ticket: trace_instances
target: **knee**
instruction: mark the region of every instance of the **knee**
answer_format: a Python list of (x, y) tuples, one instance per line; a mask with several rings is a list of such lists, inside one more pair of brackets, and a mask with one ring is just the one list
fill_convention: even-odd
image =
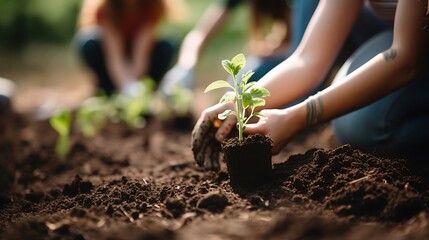
[(153, 50), (155, 56), (160, 56), (165, 59), (171, 59), (175, 53), (178, 48), (178, 42), (173, 39), (162, 39), (157, 42), (154, 48), (154, 52)]
[(92, 55), (96, 54), (100, 52), (102, 47), (101, 44), (101, 30), (97, 29), (92, 29), (83, 31), (79, 31), (75, 36), (74, 41), (75, 45), (78, 50), (80, 55), (85, 59)]
[(367, 150), (373, 147), (379, 141), (384, 137), (379, 130), (379, 126), (377, 127), (375, 120), (362, 113), (358, 112), (354, 112), (331, 121), (331, 124), (335, 138), (342, 144), (350, 144), (358, 148), (362, 149)]

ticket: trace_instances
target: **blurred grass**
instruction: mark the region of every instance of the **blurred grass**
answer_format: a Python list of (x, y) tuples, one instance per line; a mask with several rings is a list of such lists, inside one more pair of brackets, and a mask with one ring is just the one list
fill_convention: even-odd
[[(69, 0), (65, 1), (51, 0), (0, 0), (0, 77), (10, 78), (18, 84), (27, 84), (31, 82), (36, 85), (62, 84), (67, 80), (70, 85), (70, 72), (88, 71), (78, 57), (72, 42), (73, 36), (76, 30), (76, 21), (82, 0)], [(220, 64), (221, 60), (229, 58), (240, 52), (245, 52), (245, 42), (247, 35), (247, 14), (248, 10), (246, 6), (239, 6), (231, 15), (227, 23), (207, 46), (201, 57), (196, 70), (197, 88), (204, 88), (210, 82), (227, 77)], [(207, 6), (216, 1), (210, 0), (184, 0), (185, 10), (183, 18), (178, 21), (170, 22), (165, 21), (160, 28), (160, 34), (172, 36), (181, 40), (187, 32), (191, 30), (203, 13)], [(82, 84), (82, 80), (76, 80), (74, 84)], [(84, 76), (77, 73), (77, 77)]]

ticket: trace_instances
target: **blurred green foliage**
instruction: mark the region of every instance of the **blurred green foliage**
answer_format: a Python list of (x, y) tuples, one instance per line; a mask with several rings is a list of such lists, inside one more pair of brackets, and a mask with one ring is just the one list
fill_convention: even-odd
[(76, 29), (76, 20), (82, 0), (68, 0), (64, 1), (52, 0), (0, 0), (0, 44), (4, 46), (15, 48), (20, 48), (25, 46), (30, 43), (36, 42), (63, 43), (71, 39)]

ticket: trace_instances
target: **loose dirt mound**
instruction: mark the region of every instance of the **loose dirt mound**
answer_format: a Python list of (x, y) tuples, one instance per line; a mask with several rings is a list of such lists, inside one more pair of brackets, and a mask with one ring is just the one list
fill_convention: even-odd
[(290, 174), (286, 187), (290, 189), (295, 193), (293, 199), (301, 198), (310, 199), (319, 203), (327, 209), (332, 209), (337, 215), (362, 218), (370, 220), (402, 221), (408, 219), (425, 210), (426, 199), (415, 189), (424, 179), (412, 175), (406, 167), (404, 160), (379, 158), (360, 152), (347, 144), (334, 150), (328, 151), (317, 149), (312, 149), (303, 155), (293, 156), (286, 162), (276, 166), (279, 175), (285, 175)]

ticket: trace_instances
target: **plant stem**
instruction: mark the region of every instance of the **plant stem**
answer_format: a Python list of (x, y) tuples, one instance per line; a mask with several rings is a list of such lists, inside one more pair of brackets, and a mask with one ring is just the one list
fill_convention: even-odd
[(241, 142), (243, 139), (243, 130), (244, 126), (242, 112), (242, 99), (241, 92), (239, 92), (239, 89), (237, 81), (236, 76), (233, 76), (235, 88), (236, 99), (235, 103), (236, 103), (237, 119), (239, 127), (239, 141)]

